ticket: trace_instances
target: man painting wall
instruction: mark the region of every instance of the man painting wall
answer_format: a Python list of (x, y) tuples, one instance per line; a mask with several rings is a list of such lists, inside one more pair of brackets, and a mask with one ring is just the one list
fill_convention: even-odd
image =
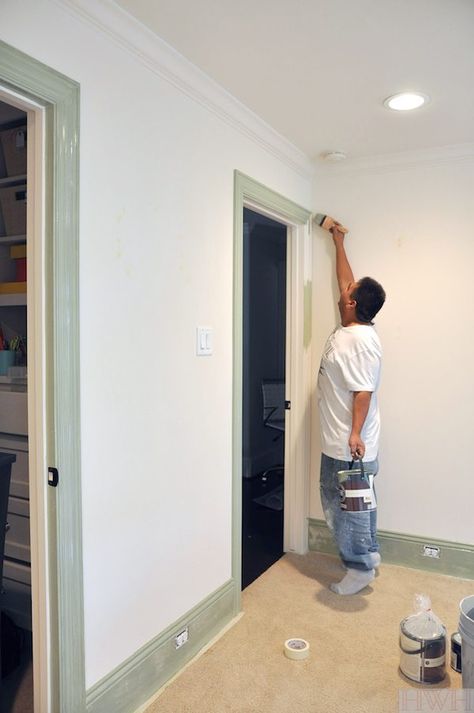
[(320, 483), (321, 500), (327, 524), (332, 533), (347, 571), (341, 582), (331, 584), (331, 590), (341, 595), (356, 594), (371, 582), (380, 563), (379, 547), (376, 535), (376, 509), (359, 512), (350, 512), (342, 509), (338, 477), (338, 471), (349, 469), (356, 458), (363, 461), (365, 473), (375, 476), (378, 470), (378, 452), (380, 420), (377, 398), (381, 364), (382, 348), (372, 320), (385, 302), (385, 293), (381, 285), (369, 276), (356, 281), (346, 254), (344, 243), (346, 231), (335, 221), (329, 226), (336, 252), (336, 273), (340, 294), (338, 305), (342, 322), (328, 338), (321, 360), (317, 388), (321, 435), (321, 460)]

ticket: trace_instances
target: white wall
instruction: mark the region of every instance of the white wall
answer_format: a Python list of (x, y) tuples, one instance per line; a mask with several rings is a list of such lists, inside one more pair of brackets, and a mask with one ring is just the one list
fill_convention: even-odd
[[(96, 28), (75, 18), (53, 0), (3, 0), (0, 12), (0, 38), (81, 83), (81, 161), (80, 260), (82, 460), (86, 654), (86, 675), (88, 688), (231, 577), (232, 300), (233, 264), (233, 172), (236, 168), (304, 206), (310, 206), (311, 180), (168, 82)], [(214, 327), (214, 357), (195, 357), (195, 328), (201, 324)]]
[[(380, 399), (382, 422), (380, 453), (381, 469), (378, 478), (379, 508), (379, 528), (387, 530), (473, 544), (472, 511), (474, 480), (471, 466), (474, 428), (474, 354), (473, 305), (474, 225), (472, 217), (472, 198), (474, 191), (474, 159), (422, 164), (408, 168), (334, 172), (330, 177), (320, 175), (316, 182), (313, 205), (319, 211), (334, 215), (350, 228), (346, 248), (356, 277), (371, 275), (382, 283), (387, 293), (387, 301), (376, 320), (384, 351)], [(335, 324), (335, 284), (333, 278), (333, 251), (330, 236), (317, 228), (314, 243), (315, 284), (314, 293), (314, 371), (316, 375), (324, 339)], [(314, 517), (321, 517), (316, 474), (312, 489), (311, 512)], [(313, 469), (319, 465), (317, 413), (313, 420)]]

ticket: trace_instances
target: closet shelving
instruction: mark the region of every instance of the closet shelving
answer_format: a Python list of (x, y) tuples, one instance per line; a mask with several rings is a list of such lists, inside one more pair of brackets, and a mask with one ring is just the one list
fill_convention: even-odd
[[(7, 516), (9, 529), (6, 534), (2, 583), (0, 589), (0, 607), (21, 627), (31, 630), (31, 578), (30, 555), (29, 498), (27, 389), (27, 374), (18, 373), (18, 364), (24, 369), (24, 358), (15, 358), (15, 372), (9, 370), (0, 375), (0, 451), (15, 454), (16, 460), (13, 465)], [(27, 186), (26, 163), (26, 114), (22, 118), (0, 123), (0, 322), (4, 336), (10, 346), (17, 334), (26, 343), (27, 304), (26, 284), (26, 192)]]
[[(26, 283), (25, 286), (25, 291), (3, 293), (0, 285), (0, 306), (26, 306)], [(12, 188), (17, 187), (26, 191), (26, 185), (27, 177), (25, 173), (20, 175), (8, 176), (0, 178), (0, 191), (5, 188)], [(8, 235), (0, 235), (0, 246), (10, 246), (26, 244), (26, 234)]]

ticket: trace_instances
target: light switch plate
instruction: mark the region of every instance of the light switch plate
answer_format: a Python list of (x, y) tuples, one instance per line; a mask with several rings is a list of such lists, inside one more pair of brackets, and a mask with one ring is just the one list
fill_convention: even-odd
[(198, 356), (208, 356), (212, 355), (213, 351), (213, 329), (210, 327), (197, 327), (196, 336), (197, 341), (196, 346), (196, 352)]

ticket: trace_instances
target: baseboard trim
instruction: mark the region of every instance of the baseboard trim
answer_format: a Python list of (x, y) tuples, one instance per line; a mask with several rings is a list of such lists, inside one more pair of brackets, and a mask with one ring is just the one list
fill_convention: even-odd
[[(474, 546), (466, 544), (388, 531), (378, 530), (377, 534), (380, 546), (381, 555), (384, 562), (437, 573), (469, 579), (474, 579)], [(332, 536), (324, 520), (313, 518), (308, 518), (308, 539), (310, 551), (316, 551), (328, 554), (337, 554), (337, 549), (333, 541)], [(429, 557), (423, 554), (425, 545), (439, 550), (439, 558)]]
[[(152, 697), (163, 685), (192, 659), (234, 617), (235, 581), (230, 580), (157, 636), (104, 678), (88, 690), (86, 696), (87, 713), (132, 713)], [(189, 640), (179, 650), (175, 648), (175, 635), (188, 626)]]

